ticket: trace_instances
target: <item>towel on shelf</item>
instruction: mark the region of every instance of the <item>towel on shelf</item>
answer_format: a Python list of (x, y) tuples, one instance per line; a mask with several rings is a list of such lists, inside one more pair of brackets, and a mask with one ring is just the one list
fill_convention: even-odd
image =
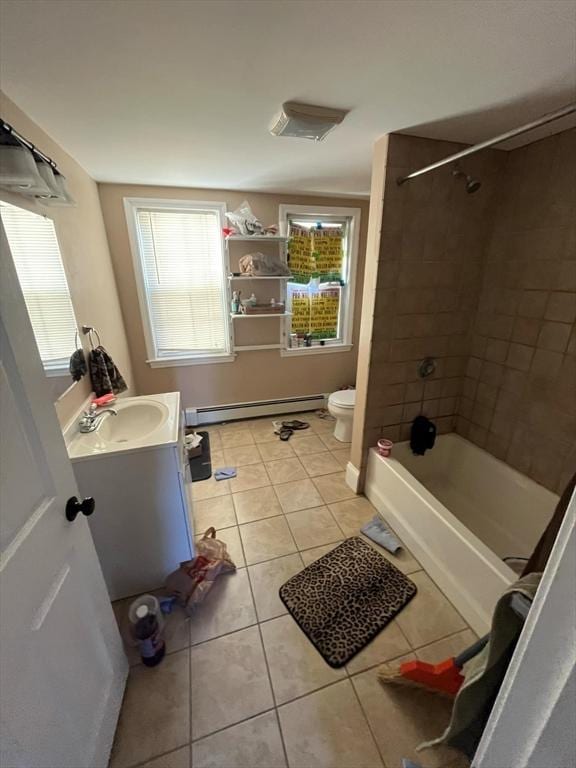
[(89, 371), (93, 390), (97, 397), (110, 393), (119, 394), (127, 389), (126, 383), (112, 359), (108, 353), (101, 345), (91, 350), (89, 357)]

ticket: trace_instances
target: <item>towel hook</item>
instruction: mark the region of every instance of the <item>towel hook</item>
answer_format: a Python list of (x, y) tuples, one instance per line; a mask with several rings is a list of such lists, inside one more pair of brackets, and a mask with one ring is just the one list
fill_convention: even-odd
[(101, 346), (101, 340), (98, 332), (96, 328), (91, 326), (83, 325), (81, 327), (83, 335), (88, 335), (89, 342), (92, 349), (94, 349), (94, 342), (92, 336), (93, 332), (95, 334), (98, 342), (98, 346)]

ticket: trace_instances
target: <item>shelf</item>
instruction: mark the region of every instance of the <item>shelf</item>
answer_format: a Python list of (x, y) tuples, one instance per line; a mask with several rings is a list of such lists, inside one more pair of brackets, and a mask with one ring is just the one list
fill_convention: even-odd
[(277, 235), (229, 235), (225, 237), (226, 242), (247, 242), (256, 241), (263, 242), (267, 241), (272, 242), (288, 242), (289, 238), (285, 236)]
[(230, 313), (230, 317), (234, 319), (239, 318), (245, 319), (264, 318), (272, 318), (285, 317), (292, 316), (292, 313), (288, 312), (282, 313), (270, 313), (246, 314), (242, 313), (238, 314), (234, 313)]
[(259, 345), (247, 345), (235, 346), (233, 352), (254, 351), (274, 349), (282, 349), (282, 344), (263, 344)]
[(286, 280), (288, 281), (294, 278), (292, 275), (285, 276), (285, 275), (254, 276), (239, 275), (228, 275), (228, 280)]

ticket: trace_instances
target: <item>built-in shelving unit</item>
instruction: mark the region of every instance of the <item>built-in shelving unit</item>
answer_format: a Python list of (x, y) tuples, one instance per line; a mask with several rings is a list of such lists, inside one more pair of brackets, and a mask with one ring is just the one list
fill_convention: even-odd
[(249, 314), (245, 313), (230, 313), (230, 316), (234, 319), (250, 319), (265, 318), (288, 317), (293, 314), (289, 312), (285, 312), (283, 313), (253, 313)]
[(239, 275), (228, 275), (228, 280), (233, 281), (241, 281), (264, 280), (288, 280), (292, 279), (292, 275), (285, 276), (275, 275), (261, 276)]
[(226, 242), (272, 242), (285, 243), (289, 240), (287, 237), (280, 235), (244, 235), (237, 234), (233, 235), (229, 235), (225, 237)]
[[(285, 345), (285, 338), (288, 331), (286, 324), (287, 318), (291, 317), (292, 312), (274, 313), (237, 314), (230, 311), (230, 330), (232, 345), (234, 352), (282, 349)], [(268, 244), (277, 248), (281, 261), (287, 265), (288, 257), (288, 242), (289, 238), (281, 235), (230, 235), (225, 238), (227, 268), (228, 274), (228, 306), (232, 305), (232, 285), (238, 283), (249, 283), (253, 281), (269, 281), (269, 288), (276, 292), (263, 298), (274, 298), (286, 306), (287, 292), (286, 284), (293, 277), (290, 275), (276, 275), (256, 276), (233, 274), (238, 268), (239, 259), (251, 251), (246, 248), (242, 248), (242, 243), (263, 246)], [(278, 343), (244, 344), (238, 345), (234, 344), (234, 320), (239, 318), (246, 320), (252, 319), (259, 320), (267, 318), (280, 318)], [(246, 332), (245, 336), (256, 332), (256, 326), (247, 325), (242, 327)], [(265, 324), (262, 328), (274, 328)], [(257, 294), (258, 289), (254, 288)]]

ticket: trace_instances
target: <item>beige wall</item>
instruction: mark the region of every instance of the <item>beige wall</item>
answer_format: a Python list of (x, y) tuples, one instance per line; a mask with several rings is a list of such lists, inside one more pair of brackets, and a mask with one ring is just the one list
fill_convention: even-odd
[[(468, 355), (470, 324), (476, 308), (482, 270), (483, 236), (492, 214), (493, 194), (504, 156), (494, 151), (471, 157), (463, 165), (467, 171), (482, 178), (482, 188), (473, 195), (467, 194), (462, 183), (452, 178), (451, 168), (444, 168), (399, 187), (396, 182), (398, 177), (459, 150), (461, 145), (392, 134), (375, 145), (372, 185), (373, 196), (382, 195), (383, 201), (372, 199), (364, 294), (373, 293), (373, 307), (365, 302), (361, 333), (363, 341), (358, 378), (364, 392), (357, 393), (359, 401), (365, 400), (365, 410), (356, 420), (352, 451), (352, 462), (362, 471), (367, 449), (381, 436), (396, 440), (408, 438), (411, 422), (420, 412), (434, 420), (440, 432), (452, 431)], [(418, 377), (417, 364), (425, 357), (436, 358), (436, 372), (424, 381)]]
[(491, 236), (487, 238), (484, 277), (457, 423), (457, 431), (550, 489), (560, 494), (576, 467), (576, 129), (537, 142), (509, 153), (497, 194), (497, 211)]
[[(359, 320), (368, 206), (366, 201), (355, 199), (306, 197), (214, 190), (99, 184), (99, 193), (130, 345), (134, 374), (138, 391), (142, 394), (180, 390), (184, 406), (202, 406), (330, 392), (355, 380)], [(233, 363), (164, 368), (151, 368), (146, 362), (146, 350), (123, 202), (124, 197), (168, 198), (225, 202), (229, 211), (235, 209), (244, 199), (248, 200), (254, 212), (264, 224), (278, 223), (278, 204), (286, 203), (358, 207), (362, 210), (354, 328), (354, 346), (351, 352), (321, 354), (307, 357), (281, 358), (279, 350), (240, 352)], [(278, 332), (274, 326), (274, 336), (265, 342), (278, 342)], [(237, 343), (250, 343), (249, 338), (237, 338)]]
[[(92, 325), (98, 329), (103, 343), (113, 357), (128, 383), (132, 383), (131, 362), (100, 205), (96, 184), (78, 164), (37, 125), (4, 95), (0, 92), (0, 111), (2, 118), (54, 160), (67, 180), (69, 191), (77, 203), (75, 207), (48, 208), (35, 204), (27, 198), (20, 200), (14, 195), (5, 198), (16, 205), (20, 201), (24, 207), (50, 217), (54, 220), (78, 324)], [(85, 377), (80, 383), (68, 391), (57, 403), (57, 410), (62, 423), (68, 420), (90, 393), (89, 379)], [(72, 353), (74, 339), (70, 343)]]

